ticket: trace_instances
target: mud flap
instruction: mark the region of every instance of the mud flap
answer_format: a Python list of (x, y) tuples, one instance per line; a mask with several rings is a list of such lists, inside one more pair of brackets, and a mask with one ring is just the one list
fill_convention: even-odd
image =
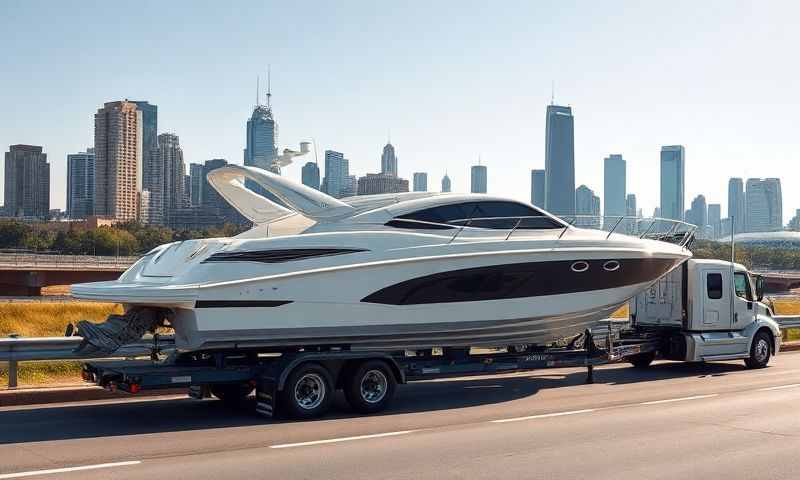
[(276, 378), (266, 376), (262, 376), (258, 381), (256, 387), (256, 413), (266, 418), (272, 418), (275, 416), (277, 387), (278, 383)]
[(189, 397), (199, 400), (201, 400), (205, 398), (209, 398), (211, 396), (210, 389), (208, 385), (190, 385), (188, 392)]

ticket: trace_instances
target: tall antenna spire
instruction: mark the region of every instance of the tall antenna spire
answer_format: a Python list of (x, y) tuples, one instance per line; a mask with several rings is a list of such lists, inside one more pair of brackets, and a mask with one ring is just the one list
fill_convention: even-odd
[(267, 99), (267, 109), (271, 108), (271, 67), (272, 66), (268, 65), (268, 89), (266, 97)]
[(554, 80), (552, 81), (551, 82), (551, 105), (555, 105), (555, 99), (554, 101), (555, 95), (555, 84)]
[(259, 103), (260, 89), (260, 78), (261, 77), (257, 76), (257, 87), (256, 100), (255, 105), (258, 105)]

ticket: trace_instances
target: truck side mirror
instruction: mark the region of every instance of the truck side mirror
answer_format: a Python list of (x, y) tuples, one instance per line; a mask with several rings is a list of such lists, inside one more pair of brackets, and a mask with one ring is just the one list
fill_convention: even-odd
[(762, 301), (764, 296), (764, 277), (760, 275), (756, 275), (756, 291), (757, 299), (758, 301)]

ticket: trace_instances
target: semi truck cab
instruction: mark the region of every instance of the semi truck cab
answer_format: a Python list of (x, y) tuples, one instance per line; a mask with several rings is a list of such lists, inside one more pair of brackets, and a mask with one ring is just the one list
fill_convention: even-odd
[(763, 278), (752, 275), (743, 265), (717, 260), (690, 259), (631, 300), (629, 307), (631, 324), (637, 329), (674, 330), (659, 353), (666, 359), (698, 362), (720, 360), (745, 359), (748, 366), (757, 367), (765, 366), (771, 356), (779, 352), (781, 335), (779, 325), (773, 318), (773, 311), (763, 301)]

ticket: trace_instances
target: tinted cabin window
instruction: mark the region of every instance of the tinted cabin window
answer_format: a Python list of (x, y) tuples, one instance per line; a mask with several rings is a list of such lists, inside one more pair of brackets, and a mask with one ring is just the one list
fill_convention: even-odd
[(513, 202), (493, 201), (484, 202), (466, 202), (458, 204), (445, 205), (422, 210), (399, 216), (394, 220), (390, 221), (387, 225), (404, 228), (452, 228), (466, 226), (476, 228), (499, 229), (545, 229), (564, 228), (561, 224), (544, 215), (541, 211), (525, 205)]
[(708, 298), (713, 299), (721, 299), (723, 295), (722, 279), (722, 275), (718, 273), (711, 273), (707, 275), (707, 290)]
[(734, 278), (735, 288), (737, 296), (738, 296), (747, 300), (750, 301), (752, 300), (752, 295), (749, 282), (747, 276), (743, 273), (735, 273)]

